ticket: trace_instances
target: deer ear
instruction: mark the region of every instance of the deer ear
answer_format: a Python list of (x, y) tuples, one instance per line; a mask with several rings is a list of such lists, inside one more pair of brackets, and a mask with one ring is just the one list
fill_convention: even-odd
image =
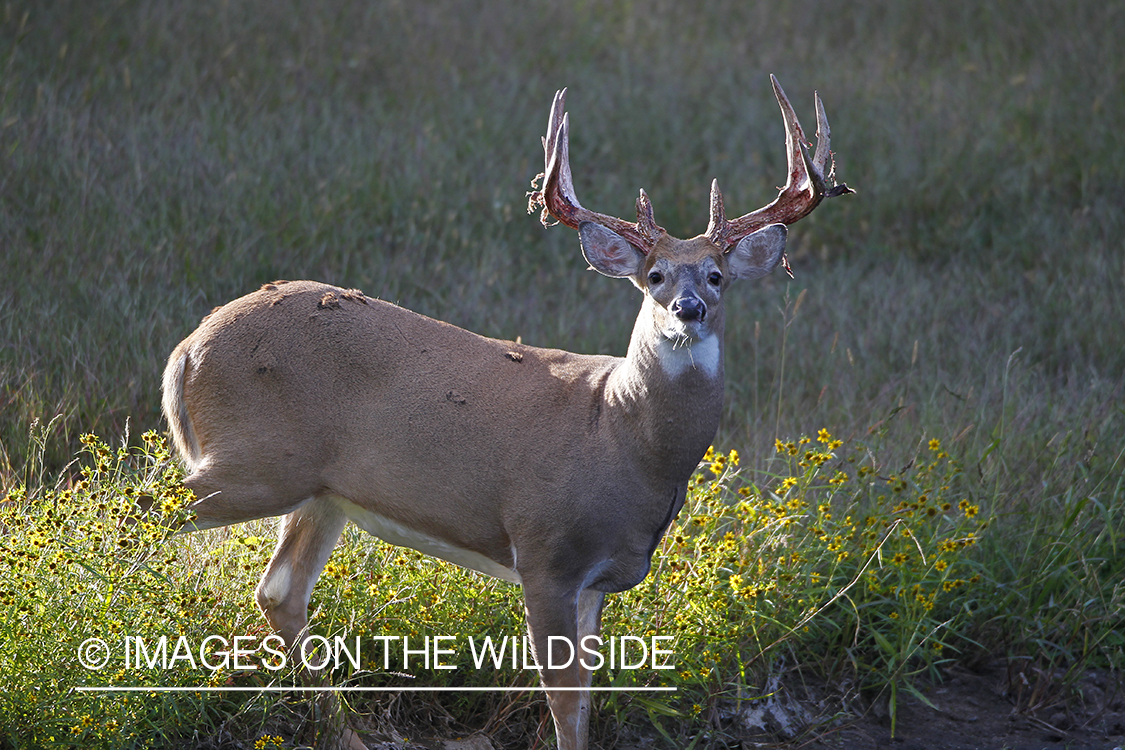
[(787, 229), (784, 224), (772, 224), (752, 233), (738, 242), (728, 255), (728, 263), (734, 279), (755, 279), (771, 274), (783, 257), (786, 243)]
[(579, 224), (578, 231), (583, 255), (591, 266), (600, 273), (614, 278), (633, 277), (642, 271), (645, 257), (639, 250), (617, 233), (601, 225), (586, 220)]

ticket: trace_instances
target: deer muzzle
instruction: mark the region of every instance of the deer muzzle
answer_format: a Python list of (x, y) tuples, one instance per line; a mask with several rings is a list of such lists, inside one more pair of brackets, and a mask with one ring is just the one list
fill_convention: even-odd
[(704, 322), (707, 312), (706, 305), (703, 300), (695, 296), (685, 296), (679, 298), (674, 301), (671, 307), (671, 311), (675, 317), (684, 322), (696, 321), (700, 322)]

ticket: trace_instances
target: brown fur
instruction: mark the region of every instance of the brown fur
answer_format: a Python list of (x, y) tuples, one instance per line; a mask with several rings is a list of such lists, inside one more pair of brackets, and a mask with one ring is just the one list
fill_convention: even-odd
[[(306, 626), (308, 596), (344, 524), (349, 503), (518, 573), (524, 587), (530, 632), (540, 654), (550, 634), (578, 638), (596, 631), (603, 593), (630, 588), (646, 576), (653, 548), (684, 501), (687, 481), (715, 433), (722, 406), (722, 289), (705, 282), (709, 269), (729, 270), (728, 258), (702, 238), (686, 242), (665, 237), (639, 264), (633, 281), (644, 289), (649, 271), (658, 266), (668, 278), (660, 291), (647, 290), (626, 358), (577, 354), (489, 339), (378, 300), (342, 305), (353, 293), (307, 280), (266, 286), (217, 310), (171, 354), (165, 378), (165, 409), (176, 444), (188, 465), (197, 527), (208, 527), (286, 513), (277, 550), (259, 588), (259, 602), (271, 624), (293, 646)], [(691, 357), (689, 348), (670, 346), (661, 333), (672, 319), (667, 306), (684, 290), (702, 295), (712, 309), (700, 334), (718, 341), (718, 368), (710, 372), (693, 367), (690, 358), (672, 375), (661, 357)], [(588, 694), (548, 693), (563, 748), (583, 748), (589, 707)], [(546, 685), (589, 685), (590, 673), (576, 668), (542, 673)]]
[[(784, 256), (785, 226), (811, 211), (824, 195), (824, 170), (829, 158), (826, 121), (818, 101), (818, 129), (824, 136), (811, 163), (802, 153), (799, 123), (774, 81), (787, 126), (790, 179), (777, 202), (729, 223), (714, 185), (709, 233), (687, 241), (669, 237), (652, 219), (652, 209), (642, 191), (636, 225), (585, 210), (572, 195), (562, 91), (556, 97), (545, 146), (545, 189), (530, 200), (579, 231), (584, 256), (599, 273), (632, 281), (645, 295), (625, 358), (584, 355), (489, 339), (349, 290), (309, 281), (274, 282), (213, 312), (173, 351), (165, 371), (163, 406), (174, 440), (191, 473), (186, 482), (199, 500), (192, 505), (198, 529), (284, 514), (274, 555), (258, 587), (257, 600), (270, 623), (292, 648), (304, 636), (310, 592), (348, 518), (386, 538), (522, 584), (529, 629), (536, 653), (545, 655), (549, 636), (579, 639), (597, 632), (604, 594), (630, 588), (646, 577), (656, 544), (684, 503), (688, 480), (716, 432), (722, 409), (724, 315), (722, 297), (732, 280), (770, 274)], [(577, 662), (564, 670), (541, 669), (561, 750), (585, 750), (592, 674)]]

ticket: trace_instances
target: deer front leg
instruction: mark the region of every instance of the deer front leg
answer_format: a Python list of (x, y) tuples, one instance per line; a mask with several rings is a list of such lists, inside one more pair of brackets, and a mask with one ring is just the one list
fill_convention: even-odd
[[(593, 672), (582, 662), (582, 656), (590, 656), (581, 649), (582, 640), (587, 636), (600, 634), (600, 619), (605, 596), (604, 592), (585, 589), (578, 597), (578, 632), (576, 644), (580, 686), (588, 689), (592, 682)], [(590, 713), (590, 693), (585, 690), (577, 694), (581, 697), (580, 709), (583, 719), (581, 732), (582, 742), (580, 747), (585, 748), (588, 735), (588, 725)]]
[[(554, 723), (559, 750), (587, 750), (590, 707), (590, 695), (588, 691), (593, 673), (582, 664), (580, 646), (583, 636), (597, 634), (604, 593), (591, 590), (577, 591), (560, 591), (554, 586), (539, 587), (524, 580), (525, 605), (529, 631)], [(567, 690), (554, 691), (550, 688), (571, 688)]]

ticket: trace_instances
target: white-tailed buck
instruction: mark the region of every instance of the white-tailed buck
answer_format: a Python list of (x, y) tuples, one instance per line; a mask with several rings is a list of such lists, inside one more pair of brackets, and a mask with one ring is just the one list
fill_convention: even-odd
[[(552, 635), (578, 640), (597, 632), (604, 595), (634, 587), (648, 574), (652, 552), (684, 503), (688, 481), (718, 429), (723, 399), (724, 293), (733, 281), (769, 275), (784, 258), (786, 227), (811, 212), (823, 198), (850, 191), (834, 181), (827, 120), (817, 97), (818, 145), (811, 158), (800, 125), (779, 84), (772, 82), (786, 125), (789, 180), (775, 201), (756, 211), (728, 221), (716, 182), (711, 187), (709, 226), (704, 234), (689, 240), (674, 239), (655, 223), (650, 203), (642, 190), (636, 224), (586, 210), (575, 197), (568, 157), (568, 124), (562, 91), (555, 96), (546, 137), (542, 190), (531, 194), (530, 205), (578, 231), (583, 254), (595, 271), (631, 281), (644, 296), (625, 357), (589, 356), (489, 339), (359, 293), (309, 281), (271, 283), (214, 311), (172, 353), (163, 377), (163, 408), (195, 494), (195, 529), (283, 515), (277, 548), (257, 589), (257, 600), (269, 622), (292, 648), (304, 634), (311, 590), (348, 520), (381, 538), (523, 586), (529, 634), (540, 656)], [(586, 748), (591, 674), (577, 659), (566, 669), (541, 669), (560, 749)]]

